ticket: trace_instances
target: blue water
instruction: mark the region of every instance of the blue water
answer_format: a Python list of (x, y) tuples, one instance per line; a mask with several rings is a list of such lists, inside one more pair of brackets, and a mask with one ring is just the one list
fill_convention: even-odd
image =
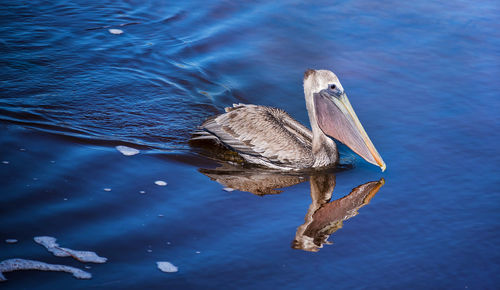
[[(102, 288), (234, 288), (239, 289), (302, 288), (413, 288), (494, 289), (500, 286), (500, 152), (498, 148), (500, 124), (500, 7), (496, 1), (393, 1), (375, 2), (364, 0), (308, 3), (279, 1), (243, 4), (230, 1), (192, 1), (174, 4), (163, 1), (96, 1), (2, 2), (0, 9), (0, 160), (0, 192), (0, 261), (15, 257), (74, 266), (92, 273), (92, 280), (76, 280), (70, 274), (31, 271), (7, 272), (2, 287), (15, 289)], [(243, 190), (224, 192), (226, 185), (202, 173), (220, 166), (188, 145), (189, 135), (204, 119), (237, 102), (250, 103), (280, 107), (308, 126), (301, 81), (307, 68), (330, 69), (338, 75), (364, 127), (388, 166), (384, 174), (342, 146), (340, 155), (354, 166), (320, 177), (335, 185), (330, 201), (327, 189), (319, 198), (310, 192), (314, 176), (271, 176), (287, 185), (282, 192), (258, 196)], [(109, 262), (85, 269), (84, 264), (69, 258), (54, 257), (32, 239), (42, 235), (55, 236), (62, 247), (95, 251)], [(306, 234), (323, 225), (319, 220), (324, 217), (338, 228), (314, 252), (293, 248), (300, 226), (314, 219)], [(386, 183), (363, 204), (345, 202), (358, 197), (351, 189), (370, 182), (379, 182)], [(156, 261), (169, 261), (180, 268), (177, 273), (161, 273), (156, 267)], [(141, 154), (127, 157), (116, 151), (116, 145), (127, 145), (141, 150)], [(255, 181), (260, 172), (232, 172)], [(109, 28), (124, 30), (119, 36), (109, 33)], [(164, 188), (153, 184), (158, 179), (169, 183)], [(3, 242), (9, 237), (20, 240), (14, 245)]]

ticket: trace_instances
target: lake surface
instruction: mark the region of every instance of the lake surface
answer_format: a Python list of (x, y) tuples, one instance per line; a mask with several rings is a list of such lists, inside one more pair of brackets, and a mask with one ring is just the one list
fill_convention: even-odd
[[(32, 271), (5, 272), (5, 289), (171, 288), (300, 289), (416, 288), (494, 289), (500, 286), (500, 134), (500, 21), (500, 7), (496, 1), (442, 1), (361, 1), (323, 1), (311, 6), (298, 1), (277, 1), (243, 4), (230, 1), (187, 1), (175, 4), (162, 1), (78, 1), (70, 3), (66, 1), (3, 1), (0, 11), (0, 193), (0, 260), (20, 258), (76, 267), (93, 274), (91, 280), (78, 280), (67, 273)], [(249, 103), (280, 107), (308, 126), (302, 87), (303, 72), (309, 68), (332, 70), (338, 75), (362, 123), (387, 165), (385, 172), (361, 159), (346, 147), (340, 147), (345, 169), (308, 176), (223, 167), (188, 145), (188, 138), (199, 123), (234, 103)], [(93, 251), (109, 260), (103, 264), (82, 263), (71, 258), (55, 257), (32, 239), (37, 236), (54, 236), (61, 247)], [(156, 266), (157, 261), (167, 261), (179, 268), (175, 273), (163, 273)], [(120, 144), (141, 150), (139, 154), (127, 157), (114, 148)], [(18, 243), (6, 243), (5, 239), (18, 239)], [(166, 181), (166, 186), (155, 185), (155, 181)]]

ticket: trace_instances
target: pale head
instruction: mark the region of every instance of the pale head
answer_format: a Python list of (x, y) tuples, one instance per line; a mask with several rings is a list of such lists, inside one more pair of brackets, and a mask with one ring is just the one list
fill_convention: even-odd
[(305, 72), (304, 77), (304, 90), (311, 94), (318, 93), (332, 85), (334, 85), (343, 92), (343, 88), (337, 76), (332, 72), (328, 70), (314, 70), (310, 69)]

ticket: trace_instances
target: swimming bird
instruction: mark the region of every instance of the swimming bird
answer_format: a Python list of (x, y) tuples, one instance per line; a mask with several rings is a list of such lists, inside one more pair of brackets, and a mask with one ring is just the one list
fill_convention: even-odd
[(384, 171), (386, 166), (357, 117), (337, 76), (329, 70), (315, 70), (309, 69), (304, 74), (303, 83), (306, 105), (311, 126), (311, 130), (298, 122), (283, 110), (271, 107), (245, 104), (236, 104), (225, 109), (225, 113), (207, 119), (193, 134), (192, 141), (208, 140), (213, 141), (225, 148), (235, 152), (246, 163), (282, 170), (320, 169), (337, 165), (339, 161), (339, 156), (336, 144), (328, 135), (343, 143), (368, 162), (379, 166)]

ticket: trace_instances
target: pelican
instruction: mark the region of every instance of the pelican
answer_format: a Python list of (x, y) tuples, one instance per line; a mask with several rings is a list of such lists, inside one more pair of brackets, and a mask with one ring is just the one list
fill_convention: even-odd
[(334, 73), (328, 70), (314, 70), (310, 69), (305, 72), (303, 82), (306, 105), (312, 131), (291, 117), (284, 110), (264, 106), (241, 104), (236, 104), (225, 109), (225, 113), (207, 119), (193, 135), (192, 141), (203, 140), (211, 140), (236, 153), (244, 162), (280, 170), (293, 170), (316, 169), (336, 166), (340, 160), (336, 144), (329, 136), (343, 143), (368, 162), (377, 165), (384, 171), (386, 166), (364, 129), (356, 115), (338, 78)]

